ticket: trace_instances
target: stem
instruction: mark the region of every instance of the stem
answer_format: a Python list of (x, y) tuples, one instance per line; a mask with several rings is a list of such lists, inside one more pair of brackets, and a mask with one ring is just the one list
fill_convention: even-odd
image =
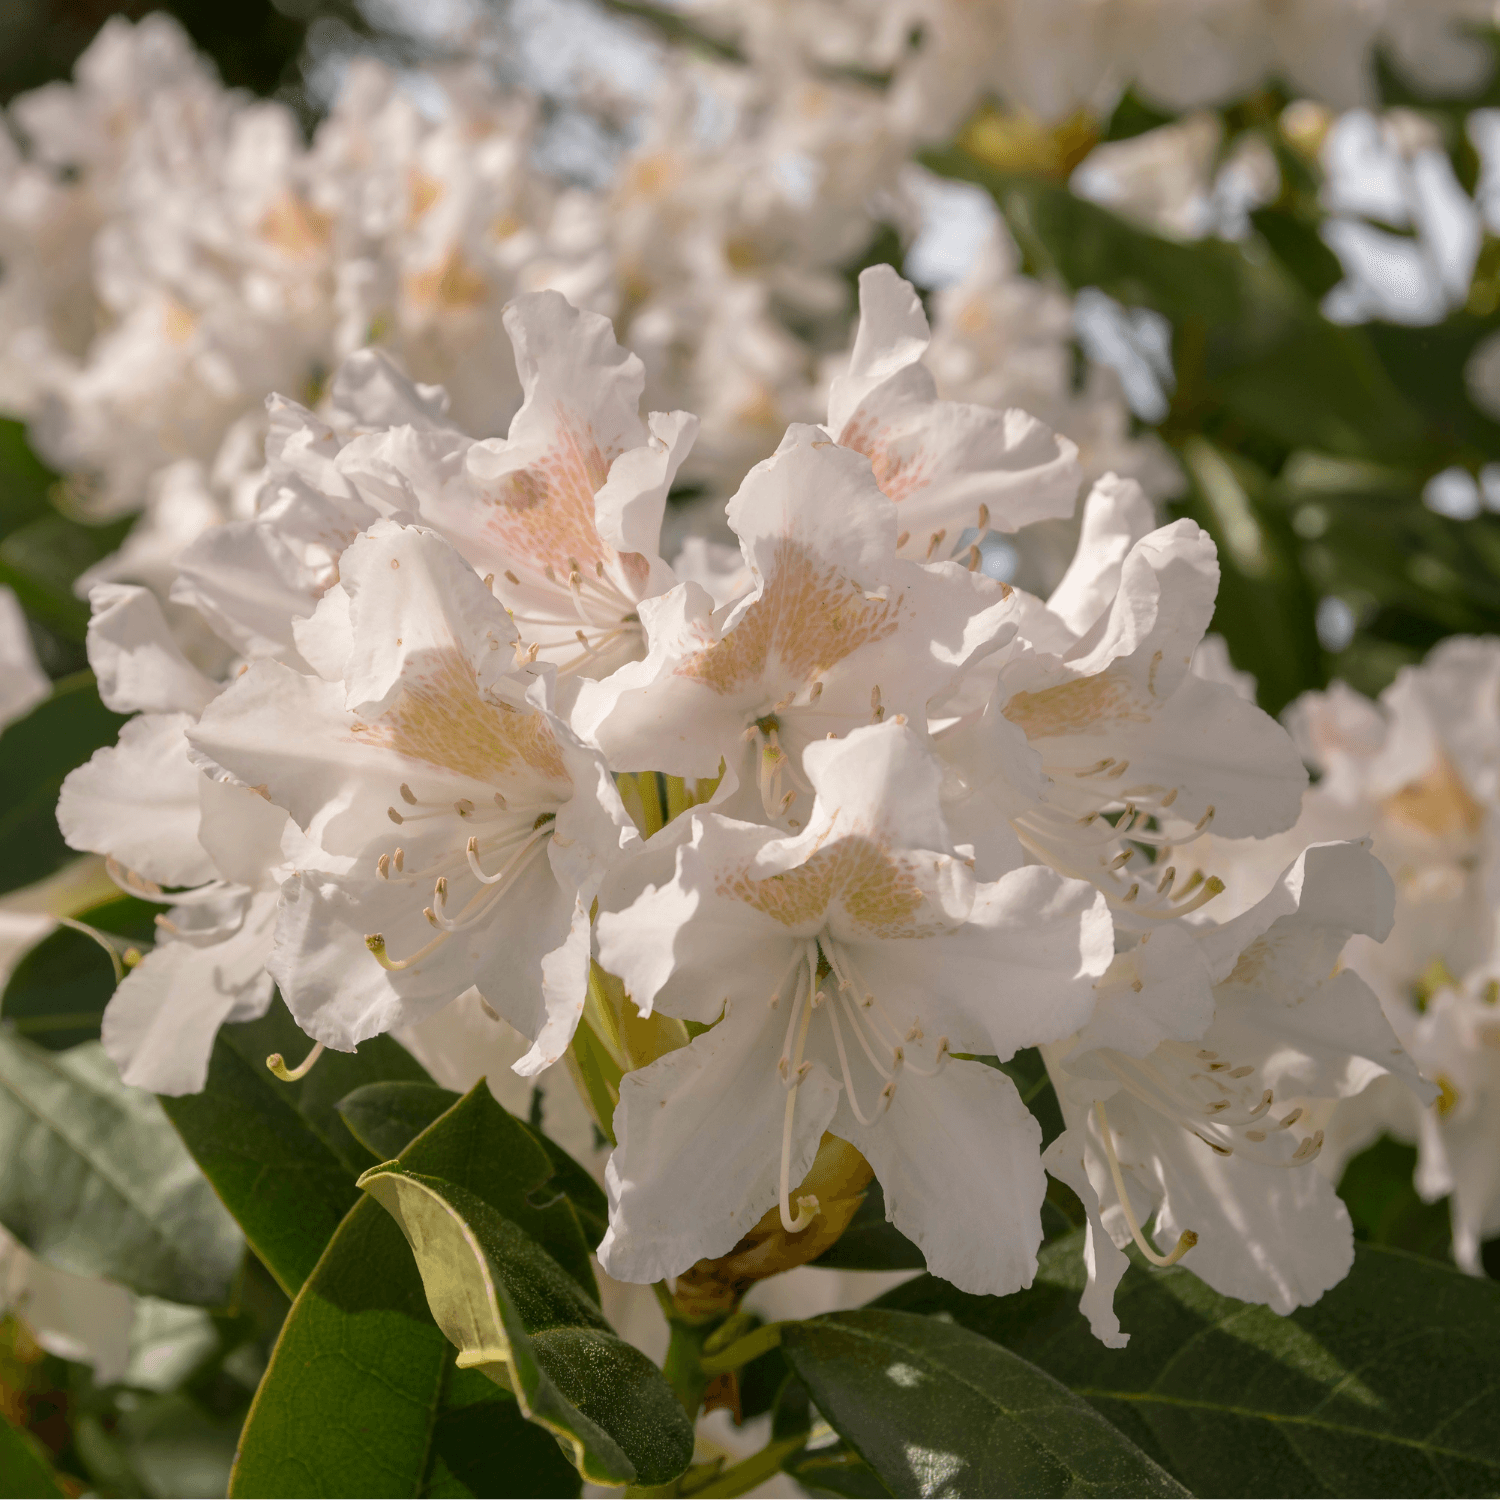
[(701, 1368), (706, 1375), (714, 1376), (738, 1369), (780, 1344), (784, 1324), (776, 1322), (764, 1325), (730, 1344), (724, 1349), (703, 1355), (700, 1361)]
[(678, 1317), (670, 1319), (671, 1338), (663, 1369), (663, 1374), (689, 1416), (690, 1421), (695, 1423), (709, 1379), (702, 1367), (701, 1353), (703, 1345), (715, 1328), (717, 1320), (694, 1324)]
[(806, 1444), (809, 1435), (804, 1432), (792, 1437), (774, 1441), (759, 1452), (723, 1471), (710, 1483), (690, 1493), (698, 1497), (727, 1497), (738, 1496), (766, 1481), (779, 1472), (785, 1459)]

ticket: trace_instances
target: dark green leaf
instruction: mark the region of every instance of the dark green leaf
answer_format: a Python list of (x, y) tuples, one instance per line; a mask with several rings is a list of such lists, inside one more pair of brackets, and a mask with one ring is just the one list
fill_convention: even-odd
[(468, 1367), (478, 1368), (516, 1396), (526, 1414), (565, 1443), (585, 1480), (600, 1484), (662, 1484), (685, 1470), (693, 1453), (692, 1425), (663, 1375), (639, 1350), (615, 1337), (596, 1304), (536, 1242), (477, 1195), (450, 1182), (389, 1163), (362, 1176), (360, 1185), (390, 1211), (412, 1246), (433, 1315)]
[(1413, 1186), (1417, 1155), (1415, 1147), (1384, 1137), (1349, 1161), (1338, 1186), (1359, 1239), (1402, 1249), (1447, 1263), (1452, 1261), (1449, 1200), (1424, 1203)]
[(0, 1222), (33, 1251), (66, 1270), (113, 1279), (141, 1293), (183, 1303), (214, 1305), (227, 1301), (244, 1246), (240, 1234), (190, 1160), (150, 1094), (125, 1087), (97, 1042), (53, 1054), (0, 1030)]
[(969, 1297), (933, 1277), (920, 1278), (879, 1299), (879, 1305), (948, 1316), (1033, 1361), (1079, 1393), (1197, 1493), (1220, 1495), (1485, 1495), (1500, 1490), (1500, 1428), (1491, 1415), (1500, 1384), (1500, 1287), (1396, 1250), (1357, 1244), (1354, 1272), (1317, 1302), (1286, 1317), (1215, 1294), (1181, 1265), (1165, 1272), (1131, 1266), (1115, 1298), (1131, 1342), (1120, 1352), (1095, 1342), (1076, 1305), (1084, 1283), (1080, 1235), (1045, 1248), (1032, 1290), (1006, 1298)]
[(208, 1179), (239, 1222), (255, 1251), (288, 1293), (295, 1293), (309, 1274), (343, 1218), (359, 1197), (353, 1179), (376, 1160), (351, 1134), (336, 1112), (336, 1102), (358, 1085), (391, 1077), (430, 1082), (418, 1063), (389, 1037), (373, 1038), (352, 1055), (326, 1051), (305, 1079), (287, 1085), (274, 1077), (266, 1067), (266, 1056), (277, 1051), (296, 1063), (311, 1045), (278, 1000), (260, 1021), (221, 1028), (212, 1053), (207, 1084), (200, 1094), (162, 1100), (164, 1109)]
[[(102, 1014), (115, 988), (115, 970), (108, 954), (90, 935), (66, 926), (58, 928), (22, 959), (10, 977), (0, 1001), (0, 1015), (19, 1034), (49, 1050), (62, 1050), (99, 1037)], [(122, 953), (133, 944), (147, 949), (155, 938), (154, 916), (162, 907), (131, 897), (123, 896), (80, 913), (78, 919), (114, 940), (117, 953)]]
[(0, 1414), (0, 1497), (61, 1497), (66, 1493), (59, 1483), (39, 1446), (31, 1435), (13, 1426)]
[(133, 523), (133, 516), (98, 526), (86, 525), (50, 509), (0, 538), (0, 583), (12, 587), (26, 612), (68, 641), (83, 642), (89, 618), (89, 605), (75, 594), (73, 584), (80, 574), (119, 548)]
[[(378, 1160), (394, 1159), (415, 1136), (460, 1098), (458, 1094), (435, 1086), (393, 1081), (359, 1088), (339, 1103), (339, 1112), (354, 1134)], [(532, 1126), (516, 1120), (549, 1157), (554, 1175), (551, 1185), (570, 1199), (590, 1247), (597, 1247), (608, 1227), (607, 1199), (594, 1178), (563, 1149)]]
[[(431, 1318), (416, 1264), (396, 1224), (378, 1204), (363, 1195), (343, 1221), (293, 1304), (246, 1425), (230, 1492), (236, 1495), (342, 1494), (577, 1494), (578, 1477), (546, 1433), (523, 1420), (513, 1400), (476, 1372), (455, 1370), (453, 1349)], [(474, 1187), (525, 1181), (503, 1157), (516, 1146), (509, 1119), (481, 1085), (406, 1148), (402, 1163)], [(525, 1187), (512, 1207), (559, 1237), (569, 1211), (565, 1204), (537, 1209), (525, 1202)], [(514, 1470), (504, 1456), (514, 1450)]]
[(24, 424), (10, 419), (0, 419), (0, 535), (7, 534), (49, 510), (49, 492), (58, 477), (37, 459), (28, 443)]
[(113, 743), (125, 718), (106, 709), (99, 698), (92, 673), (83, 671), (56, 683), (52, 696), (0, 735), (0, 783), (7, 793), (0, 805), (0, 845), (6, 852), (0, 875), (0, 892), (16, 889), (47, 876), (76, 855), (64, 842), (54, 815), (63, 778), (101, 747)]
[(338, 1113), (357, 1140), (379, 1161), (393, 1160), (424, 1130), (460, 1100), (459, 1093), (434, 1084), (405, 1081), (391, 1081), (366, 1085), (355, 1090), (338, 1103)]
[(1042, 1370), (987, 1339), (948, 1321), (880, 1308), (864, 1308), (785, 1326), (782, 1348), (822, 1414), (894, 1494), (941, 1494), (958, 1496), (1175, 1495), (1184, 1493), (1171, 1477), (1088, 1404)]

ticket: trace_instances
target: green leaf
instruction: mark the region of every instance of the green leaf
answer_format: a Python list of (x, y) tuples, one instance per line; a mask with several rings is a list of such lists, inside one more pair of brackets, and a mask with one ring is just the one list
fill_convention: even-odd
[(820, 1411), (894, 1494), (940, 1494), (960, 1496), (1177, 1495), (1185, 1493), (1173, 1479), (1094, 1409), (1045, 1372), (990, 1340), (943, 1320), (879, 1308), (864, 1308), (785, 1326), (782, 1350)]
[(113, 1279), (139, 1293), (183, 1303), (218, 1305), (227, 1302), (243, 1249), (241, 1235), (178, 1141), (151, 1095), (125, 1086), (97, 1042), (54, 1054), (0, 1030), (0, 1222), (35, 1253), (66, 1270)]
[[(61, 926), (29, 952), (14, 969), (0, 1000), (0, 1015), (16, 1032), (50, 1051), (60, 1051), (99, 1037), (102, 1014), (116, 986), (115, 970), (109, 956), (95, 939), (75, 928)], [(114, 940), (119, 955), (132, 945), (149, 949), (155, 937), (154, 918), (160, 907), (133, 897), (123, 896), (80, 913), (78, 919)]]
[(36, 1441), (29, 1433), (16, 1428), (0, 1414), (0, 1497), (60, 1497), (66, 1494)]
[(0, 734), (0, 783), (7, 791), (0, 809), (0, 844), (6, 855), (0, 874), (0, 892), (16, 889), (45, 877), (77, 855), (64, 843), (54, 815), (63, 778), (100, 748), (113, 743), (126, 717), (109, 712), (100, 701), (92, 672), (84, 671), (58, 681), (50, 698)]
[(0, 419), (0, 535), (7, 534), (49, 510), (49, 492), (59, 477), (39, 461), (29, 447), (24, 423), (9, 419)]
[(1199, 1495), (1408, 1495), (1490, 1494), (1500, 1490), (1500, 1426), (1492, 1418), (1500, 1388), (1500, 1286), (1397, 1250), (1358, 1244), (1351, 1275), (1317, 1302), (1286, 1317), (1215, 1294), (1183, 1265), (1164, 1272), (1132, 1265), (1114, 1299), (1131, 1344), (1123, 1351), (1107, 1350), (1092, 1337), (1076, 1306), (1084, 1283), (1081, 1235), (1045, 1248), (1032, 1290), (1006, 1298), (969, 1297), (935, 1278), (922, 1277), (878, 1299), (881, 1306), (945, 1315), (1036, 1363), (1080, 1394)]
[[(337, 1108), (354, 1135), (380, 1160), (394, 1159), (416, 1135), (459, 1099), (458, 1093), (429, 1085), (401, 1082), (372, 1084), (356, 1090), (340, 1102)], [(588, 1171), (559, 1146), (534, 1127), (517, 1119), (516, 1123), (547, 1153), (553, 1172), (552, 1185), (571, 1201), (590, 1248), (596, 1247), (607, 1230), (608, 1212), (606, 1195)]]
[(661, 1373), (640, 1351), (614, 1336), (598, 1307), (537, 1243), (475, 1194), (444, 1180), (390, 1164), (366, 1172), (359, 1184), (391, 1213), (412, 1246), (433, 1316), (459, 1352), (459, 1366), (478, 1369), (514, 1394), (528, 1417), (565, 1443), (585, 1481), (604, 1485), (665, 1483), (686, 1469), (693, 1451), (692, 1425)]
[(80, 574), (119, 548), (136, 519), (133, 515), (101, 525), (87, 525), (49, 509), (0, 538), (0, 582), (13, 588), (26, 613), (66, 640), (83, 643), (89, 619), (89, 604), (74, 593), (74, 582)]
[(379, 1161), (393, 1160), (424, 1130), (450, 1109), (461, 1097), (457, 1092), (436, 1085), (401, 1081), (391, 1081), (366, 1085), (355, 1090), (339, 1102), (338, 1112), (354, 1136)]
[[(414, 1258), (394, 1221), (373, 1199), (360, 1194), (295, 1299), (245, 1427), (231, 1487), (232, 1495), (341, 1494), (577, 1494), (578, 1478), (545, 1431), (525, 1421), (512, 1398), (477, 1372), (455, 1369), (455, 1352), (431, 1318)], [(515, 1123), (480, 1085), (407, 1146), (400, 1160), (412, 1170), (438, 1174), (476, 1191), (509, 1193), (509, 1206), (559, 1243), (565, 1238), (571, 1211), (564, 1202), (535, 1208), (525, 1195), (549, 1175), (545, 1159), (521, 1133), (520, 1153), (530, 1161), (531, 1175), (518, 1169)]]
[(1356, 1238), (1422, 1255), (1446, 1264), (1451, 1261), (1451, 1232), (1449, 1203), (1446, 1198), (1434, 1203), (1423, 1202), (1413, 1185), (1418, 1153), (1415, 1147), (1384, 1136), (1348, 1162), (1339, 1183), (1339, 1192), (1349, 1211)]
[(289, 1295), (295, 1293), (311, 1272), (343, 1218), (360, 1198), (353, 1179), (378, 1159), (359, 1144), (337, 1113), (336, 1102), (358, 1085), (393, 1077), (431, 1083), (418, 1063), (389, 1037), (374, 1038), (352, 1054), (325, 1052), (305, 1079), (289, 1084), (276, 1079), (266, 1067), (266, 1056), (279, 1051), (295, 1063), (311, 1045), (279, 1000), (262, 1020), (221, 1028), (211, 1056), (207, 1084), (202, 1093), (161, 1100), (163, 1108), (209, 1181), (242, 1227), (253, 1248)]

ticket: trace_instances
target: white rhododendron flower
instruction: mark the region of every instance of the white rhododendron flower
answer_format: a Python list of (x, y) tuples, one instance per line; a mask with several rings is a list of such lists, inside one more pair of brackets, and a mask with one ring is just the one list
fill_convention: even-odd
[[(1328, 844), (1307, 849), (1259, 904), (1222, 927), (1160, 928), (1117, 956), (1098, 988), (1098, 1009), (1076, 1036), (1043, 1048), (1068, 1128), (1046, 1151), (1047, 1167), (1077, 1192), (1089, 1212), (1089, 1284), (1082, 1303), (1097, 1336), (1114, 1347), (1126, 1342), (1111, 1306), (1132, 1239), (1154, 1264), (1168, 1265), (1189, 1251), (1192, 1271), (1220, 1292), (1286, 1312), (1315, 1300), (1349, 1271), (1354, 1253), (1348, 1214), (1325, 1175), (1310, 1169), (1324, 1142), (1318, 1123), (1332, 1102), (1358, 1093), (1379, 1076), (1394, 1075), (1425, 1101), (1438, 1091), (1421, 1079), (1366, 984), (1337, 960), (1351, 934), (1385, 935), (1393, 902), (1389, 878), (1363, 844)], [(1155, 1214), (1155, 1246), (1143, 1231)]]
[(690, 581), (642, 607), (649, 645), (645, 659), (581, 689), (574, 722), (620, 770), (651, 767), (685, 777), (716, 777), (722, 764), (759, 790), (759, 815), (776, 818), (793, 813), (804, 821), (809, 783), (800, 762), (807, 744), (899, 712), (925, 723), (925, 704), (1001, 632), (1010, 629), (1006, 587), (953, 563), (919, 564), (898, 557), (898, 508), (879, 490), (866, 457), (832, 442), (821, 427), (792, 427), (775, 455), (752, 470), (727, 509), (756, 585), (748, 596), (716, 609), (704, 588)]
[(657, 551), (667, 493), (698, 428), (688, 413), (638, 415), (645, 375), (640, 360), (618, 346), (608, 319), (572, 308), (557, 292), (525, 295), (507, 308), (505, 318), (525, 399), (505, 439), (473, 440), (447, 426), (401, 427), (357, 439), (339, 455), (338, 469), (360, 487), (434, 526), (482, 573), (494, 575), (495, 593), (515, 619), (523, 642), (567, 674), (606, 675), (612, 666), (643, 654), (638, 605), (677, 581)]
[(433, 532), (381, 520), (343, 552), (339, 580), (297, 630), (298, 644), (318, 677), (274, 661), (254, 663), (207, 711), (189, 737), (202, 763), (224, 768), (290, 814), (320, 852), (284, 885), (271, 969), (298, 1023), (319, 1041), (349, 1051), (367, 1037), (416, 1021), (476, 985), (487, 1002), (535, 1045), (520, 1067), (535, 1072), (562, 1055), (582, 1009), (588, 969), (590, 904), (608, 858), (629, 822), (599, 757), (580, 743), (550, 706), (550, 675), (529, 665), (507, 611), (457, 553)]
[(599, 1252), (606, 1271), (625, 1280), (654, 1280), (726, 1251), (775, 1203), (790, 1234), (812, 1222), (817, 1200), (790, 1201), (827, 1130), (855, 1145), (876, 1169), (893, 1223), (922, 1247), (930, 1268), (968, 1291), (1002, 1293), (1030, 1283), (1040, 1234), (1039, 1130), (1003, 1072), (953, 1053), (1008, 1056), (1081, 1025), (1093, 1010), (1092, 982), (1110, 962), (1110, 925), (1101, 899), (1090, 888), (1033, 866), (980, 882), (945, 824), (939, 802), (940, 768), (913, 727), (894, 719), (809, 748), (803, 762), (817, 797), (807, 829), (797, 835), (696, 811), (670, 881), (599, 919), (600, 962), (621, 977), (636, 1004), (712, 1027), (688, 1046), (624, 1077), (615, 1123), (619, 1144), (608, 1169), (612, 1227)]
[(0, 587), (0, 730), (12, 722), (25, 716), (49, 694), (51, 685), (37, 658), (22, 609), (12, 589)]
[(860, 319), (847, 373), (831, 382), (827, 428), (839, 444), (868, 456), (881, 491), (897, 503), (901, 526), (897, 547), (901, 556), (929, 561), (954, 555), (966, 533), (983, 535), (989, 528), (1010, 533), (1029, 523), (1072, 514), (1079, 482), (1076, 447), (1025, 412), (938, 400), (935, 380), (921, 360), (932, 335), (915, 289), (885, 265), (869, 268), (860, 275)]
[(130, 894), (171, 904), (157, 920), (159, 942), (125, 978), (110, 1000), (103, 1022), (103, 1045), (126, 1083), (173, 1096), (202, 1089), (214, 1038), (223, 1022), (255, 1019), (271, 1004), (272, 984), (265, 967), (271, 948), (279, 885), (302, 841), (285, 815), (245, 786), (202, 776), (189, 760), (186, 734), (221, 688), (183, 656), (153, 595), (141, 588), (107, 584), (95, 587), (87, 647), (105, 705), (119, 712), (141, 711), (123, 727), (117, 744), (100, 750), (65, 780), (57, 811), (61, 828), (71, 846), (107, 855), (114, 876)]
[[(1208, 534), (1188, 519), (1133, 539), (1149, 522), (1150, 509), (1136, 486), (1110, 478), (1097, 484), (1086, 505), (1080, 549), (1047, 607), (1027, 609), (1014, 644), (979, 664), (964, 692), (971, 702), (976, 683), (992, 680), (988, 701), (944, 727), (937, 743), (958, 774), (948, 793), (956, 816), (971, 823), (980, 858), (1013, 859), (1015, 843), (1070, 877), (1095, 881), (1108, 895), (1117, 920), (1131, 924), (1184, 915), (1224, 888), (1218, 879), (1179, 865), (1171, 850), (1209, 827), (1259, 839), (1294, 822), (1307, 776), (1285, 731), (1232, 688), (1197, 675), (1190, 667), (1212, 614), (1218, 583), (1217, 553)], [(1041, 774), (1040, 807), (1017, 795), (1017, 783)], [(1159, 869), (1141, 858), (1147, 849), (1160, 851)]]

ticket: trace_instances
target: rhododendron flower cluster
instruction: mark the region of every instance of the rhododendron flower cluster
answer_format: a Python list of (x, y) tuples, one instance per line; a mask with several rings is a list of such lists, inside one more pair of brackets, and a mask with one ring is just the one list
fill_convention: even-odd
[[(727, 1253), (769, 1213), (794, 1237), (827, 1213), (813, 1168), (826, 1138), (856, 1149), (882, 1181), (887, 1213), (940, 1275), (972, 1293), (1012, 1292), (1034, 1276), (1048, 1170), (1075, 1187), (1091, 1217), (1089, 1316), (1107, 1342), (1122, 1339), (1108, 1304), (1131, 1240), (1161, 1263), (1183, 1254), (1210, 1286), (1284, 1310), (1314, 1300), (1349, 1268), (1350, 1225), (1315, 1163), (1332, 1103), (1380, 1082), (1422, 1100), (1432, 1095), (1364, 981), (1331, 969), (1351, 932), (1381, 936), (1389, 924), (1390, 883), (1363, 842), (1323, 843), (1300, 854), (1244, 914), (1218, 921), (1224, 878), (1194, 847), (1283, 837), (1298, 818), (1306, 775), (1290, 736), (1214, 672), (1204, 637), (1219, 580), (1213, 543), (1189, 520), (1159, 528), (1134, 482), (1107, 475), (1087, 495), (1077, 556), (1045, 601), (978, 571), (982, 539), (1071, 513), (1083, 478), (1075, 445), (1024, 412), (942, 400), (924, 360), (929, 327), (909, 284), (883, 267), (862, 276), (860, 329), (822, 425), (798, 424), (742, 480), (724, 512), (741, 557), (704, 580), (662, 555), (666, 495), (699, 430), (691, 413), (640, 411), (647, 373), (602, 318), (549, 291), (522, 295), (504, 311), (523, 402), (504, 438), (466, 434), (439, 390), (413, 384), (378, 352), (355, 353), (333, 377), (328, 419), (284, 396), (270, 401), (266, 475), (252, 516), (208, 532), (184, 552), (170, 598), (200, 623), (173, 628), (145, 589), (98, 585), (88, 645), (107, 703), (141, 715), (65, 784), (59, 816), (74, 847), (105, 853), (125, 887), (168, 904), (159, 942), (110, 1002), (103, 1042), (127, 1079), (173, 1095), (201, 1088), (216, 1028), (265, 1008), (274, 982), (317, 1051), (421, 1024), (468, 997), (530, 1044), (515, 1069), (532, 1077), (560, 1064), (602, 986), (618, 985), (630, 1014), (685, 1023), (620, 1081), (601, 1264), (622, 1281), (656, 1281)], [(1068, 1123), (1050, 1150), (999, 1061), (1043, 1047)], [(202, 632), (222, 642), (223, 673), (210, 679), (184, 656), (177, 637)], [(641, 785), (677, 787), (671, 820), (643, 819)]]

